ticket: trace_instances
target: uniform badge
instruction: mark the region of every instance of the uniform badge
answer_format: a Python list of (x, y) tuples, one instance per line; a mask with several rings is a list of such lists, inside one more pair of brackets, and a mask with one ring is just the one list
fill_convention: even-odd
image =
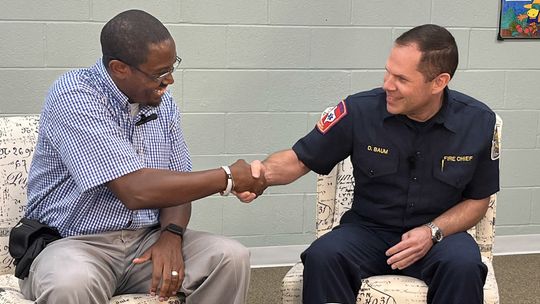
[(318, 123), (317, 122), (317, 127), (320, 132), (324, 134), (333, 126), (347, 114), (346, 106), (344, 101), (341, 101), (337, 106), (328, 108), (324, 110)]
[(491, 160), (495, 160), (499, 159), (501, 151), (501, 138), (502, 120), (497, 115), (496, 120), (496, 122), (494, 128), (492, 141), (491, 152)]

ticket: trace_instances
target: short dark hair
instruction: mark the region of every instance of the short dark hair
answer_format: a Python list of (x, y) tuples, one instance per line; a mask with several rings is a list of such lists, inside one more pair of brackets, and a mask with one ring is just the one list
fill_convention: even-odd
[(159, 43), (168, 40), (172, 40), (172, 37), (167, 29), (158, 19), (146, 12), (139, 10), (128, 10), (117, 15), (105, 24), (101, 32), (100, 40), (101, 44), (104, 64), (108, 69), (109, 60), (117, 59), (133, 66), (138, 66), (146, 62), (149, 50), (149, 45)]
[(458, 52), (457, 45), (453, 36), (448, 30), (440, 26), (432, 24), (420, 25), (409, 30), (398, 37), (395, 42), (398, 45), (403, 46), (415, 44), (422, 53), (418, 69), (424, 76), (426, 81), (430, 81), (442, 73), (449, 73), (452, 78), (458, 65)]

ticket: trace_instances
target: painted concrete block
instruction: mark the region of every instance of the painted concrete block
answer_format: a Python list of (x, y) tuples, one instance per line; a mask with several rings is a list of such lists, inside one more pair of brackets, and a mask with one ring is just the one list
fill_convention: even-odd
[(385, 28), (349, 28), (326, 27), (312, 29), (311, 60), (310, 64), (312, 68), (329, 68), (334, 69), (338, 68), (351, 69), (383, 68), (389, 51), (392, 45), (392, 33), (391, 29)]
[[(503, 150), (501, 169), (501, 185), (504, 187), (540, 187), (540, 162), (538, 161), (540, 158), (540, 150), (534, 149), (515, 149), (509, 150)], [(503, 134), (505, 132), (503, 128)]]
[(524, 70), (520, 71), (506, 71), (505, 96), (505, 108), (509, 109), (540, 110), (540, 103), (537, 94), (534, 93), (535, 89), (538, 85), (538, 80), (540, 76), (540, 71), (536, 70)]
[(305, 134), (306, 118), (305, 114), (289, 114), (285, 113), (275, 114), (245, 113), (247, 114), (227, 114), (225, 118), (225, 147), (226, 153), (270, 153), (279, 150), (290, 148), (299, 138)]
[(180, 1), (170, 0), (163, 0), (155, 1), (141, 0), (119, 1), (96, 0), (92, 0), (92, 19), (105, 23), (113, 17), (124, 11), (132, 9), (137, 9), (145, 11), (151, 14), (164, 23), (172, 23), (180, 21)]
[[(21, 114), (32, 113), (36, 114), (40, 113), (49, 88), (58, 77), (67, 70), (35, 69), (5, 69), (0, 72), (0, 92), (4, 95), (0, 99), (0, 113), (5, 114)], [(32, 89), (29, 89), (29, 84), (31, 84)]]
[(197, 155), (220, 154), (224, 152), (225, 131), (223, 127), (225, 118), (224, 114), (207, 114), (185, 113), (183, 117), (182, 125), (186, 141), (188, 145), (190, 153)]
[(481, 101), (493, 109), (504, 109), (505, 84), (505, 71), (490, 71), (476, 70), (472, 71), (462, 70), (458, 70), (451, 81), (449, 87), (456, 90), (460, 91)]
[(270, 24), (285, 24), (308, 25), (347, 25), (351, 24), (351, 0), (336, 0), (332, 1), (318, 0), (302, 0), (298, 1), (276, 0), (268, 0), (268, 18)]
[(79, 21), (89, 20), (90, 16), (89, 6), (89, 0), (59, 0), (51, 1), (29, 0), (21, 0), (17, 1), (4, 1), (2, 8), (0, 11), (0, 20), (34, 20)]
[(96, 63), (101, 56), (100, 36), (102, 24), (74, 22), (72, 23), (48, 23), (45, 30), (46, 44), (46, 65), (49, 67), (67, 67), (71, 68), (78, 67), (87, 67)]
[(350, 73), (343, 71), (269, 71), (267, 87), (269, 92), (268, 109), (274, 112), (294, 112), (321, 111), (329, 106), (333, 106), (349, 94), (350, 80)]
[(230, 26), (228, 30), (227, 43), (227, 53), (228, 67), (233, 68), (305, 68), (309, 66), (310, 50), (310, 29), (301, 27), (273, 27), (251, 26)]
[(367, 91), (378, 87), (382, 87), (383, 83), (384, 73), (384, 65), (381, 70), (367, 70), (353, 71), (351, 78), (351, 89), (349, 95), (351, 95), (358, 92)]
[(265, 0), (239, 0), (219, 1), (197, 0), (185, 0), (181, 2), (181, 16), (182, 22), (197, 23), (241, 24), (265, 24), (267, 21), (267, 4)]
[(500, 1), (480, 1), (458, 0), (451, 1), (433, 0), (432, 3), (432, 22), (443, 26), (476, 27), (496, 27), (498, 24), (498, 16)]
[(530, 220), (532, 190), (526, 188), (524, 189), (502, 189), (499, 193), (497, 204), (497, 218), (496, 220), (498, 225), (506, 225), (529, 224)]
[[(352, 0), (352, 23), (356, 25), (375, 26), (413, 26), (430, 23), (431, 11), (431, 0), (419, 0), (397, 1), (374, 1)], [(371, 42), (370, 40), (365, 40)]]
[(532, 149), (536, 148), (537, 128), (539, 121), (539, 117), (540, 111), (520, 110), (505, 110), (503, 111), (498, 111), (498, 113), (503, 119), (502, 145), (504, 149)]
[(223, 231), (225, 235), (232, 236), (261, 235), (286, 234), (295, 233), (302, 233), (303, 229), (303, 194), (297, 195), (281, 195), (261, 196), (251, 203), (247, 204), (239, 202), (227, 202), (223, 210)]
[(226, 200), (217, 195), (209, 197), (192, 202), (192, 213), (189, 224), (189, 229), (204, 231), (217, 234), (223, 234), (223, 211), (226, 201)]
[(182, 58), (181, 69), (198, 68), (221, 68), (226, 67), (226, 39), (227, 27), (223, 26), (201, 25), (169, 25), (168, 28), (176, 44), (177, 54)]
[(512, 42), (506, 41), (496, 41), (497, 29), (471, 29), (469, 52), (469, 68), (482, 69), (503, 69), (514, 70), (518, 69), (535, 70), (540, 69), (540, 63), (537, 59), (537, 55), (540, 51), (540, 45), (533, 40), (529, 41), (525, 40)]
[(188, 70), (184, 72), (184, 110), (190, 112), (238, 112), (261, 111), (267, 111), (269, 98), (268, 94), (271, 89), (268, 83), (268, 72), (259, 70), (255, 71), (209, 70)]
[(17, 67), (42, 67), (45, 65), (44, 54), (45, 42), (44, 35), (45, 27), (44, 23), (8, 22), (0, 22), (0, 55), (0, 67), (6, 68)]

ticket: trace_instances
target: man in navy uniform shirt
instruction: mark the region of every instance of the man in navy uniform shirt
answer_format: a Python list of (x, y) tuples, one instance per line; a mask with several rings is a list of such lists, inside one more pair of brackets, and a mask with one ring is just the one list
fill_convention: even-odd
[[(476, 224), (484, 215), (488, 207), (490, 195), (499, 190), (499, 168), (497, 147), (492, 146), (496, 116), (485, 104), (447, 87), (458, 65), (458, 50), (453, 36), (444, 28), (434, 25), (422, 25), (408, 31), (397, 38), (386, 63), (383, 87), (350, 96), (323, 114), (315, 129), (295, 144), (292, 149), (275, 153), (262, 162), (252, 162), (253, 175), (257, 176), (263, 172), (270, 185), (287, 184), (312, 170), (320, 174), (328, 174), (337, 163), (350, 156), (354, 167), (355, 189), (352, 209), (344, 214), (338, 227), (315, 241), (301, 256), (304, 266), (303, 303), (355, 303), (362, 279), (373, 275), (390, 274), (402, 274), (421, 279), (429, 286), (427, 303), (482, 303), (487, 268), (482, 262), (478, 246), (466, 230)], [(257, 195), (248, 192), (238, 194), (243, 201), (252, 201)]]

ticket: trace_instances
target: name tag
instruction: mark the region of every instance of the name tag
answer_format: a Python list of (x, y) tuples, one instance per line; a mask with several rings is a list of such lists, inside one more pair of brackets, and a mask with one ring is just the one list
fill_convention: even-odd
[(379, 147), (368, 145), (367, 148), (368, 151), (381, 154), (387, 155), (389, 154), (389, 150), (386, 148)]
[(444, 155), (441, 161), (441, 172), (445, 171), (444, 170), (445, 164), (447, 162), (470, 162), (473, 160), (474, 156), (472, 155)]

